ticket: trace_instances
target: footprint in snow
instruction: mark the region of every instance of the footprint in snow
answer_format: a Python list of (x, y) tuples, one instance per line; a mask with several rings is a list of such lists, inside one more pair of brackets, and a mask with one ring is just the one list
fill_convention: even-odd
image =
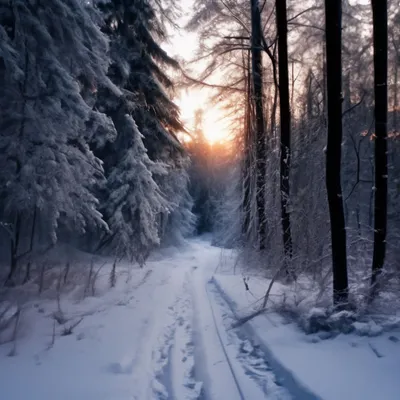
[(132, 373), (133, 369), (133, 367), (132, 360), (124, 360), (121, 362), (117, 362), (109, 364), (107, 368), (108, 372), (115, 374), (128, 374)]

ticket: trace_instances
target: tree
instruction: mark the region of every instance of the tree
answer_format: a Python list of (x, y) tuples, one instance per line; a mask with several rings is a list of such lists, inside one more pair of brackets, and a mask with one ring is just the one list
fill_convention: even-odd
[(103, 30), (110, 39), (111, 64), (109, 75), (112, 81), (125, 92), (124, 100), (131, 102), (131, 113), (140, 131), (144, 137), (144, 142), (151, 159), (157, 159), (165, 146), (171, 146), (181, 152), (182, 148), (176, 137), (176, 132), (184, 130), (179, 115), (179, 110), (170, 97), (170, 92), (173, 88), (173, 82), (166, 73), (167, 68), (177, 69), (180, 65), (162, 49), (159, 42), (166, 38), (166, 28), (161, 19), (156, 13), (154, 4), (147, 0), (140, 1), (134, 0), (109, 0), (100, 2), (99, 7), (104, 17), (105, 25)]
[(195, 232), (196, 222), (196, 217), (192, 211), (194, 207), (194, 200), (188, 189), (190, 180), (188, 171), (190, 160), (188, 157), (178, 161), (177, 165), (170, 167), (167, 175), (159, 176), (160, 186), (163, 193), (168, 201), (168, 212), (164, 213), (162, 217), (161, 229), (162, 231), (161, 238), (162, 244), (169, 245), (178, 245), (182, 244), (185, 238), (189, 237)]
[(211, 147), (204, 134), (203, 127), (203, 110), (199, 109), (195, 111), (194, 128), (191, 134), (192, 140), (186, 144), (191, 159), (190, 172), (190, 192), (194, 202), (193, 211), (197, 218), (197, 233), (200, 234), (207, 232), (211, 232), (213, 228), (213, 207), (211, 199), (211, 172), (210, 165), (212, 153)]
[(38, 3), (34, 6), (28, 2), (18, 0), (14, 2), (2, 3), (1, 22), (2, 49), (0, 67), (0, 81), (2, 88), (0, 99), (2, 114), (0, 121), (0, 174), (2, 210), (2, 217), (10, 234), (11, 251), (10, 270), (6, 283), (12, 284), (17, 265), (23, 218), (40, 218), (51, 244), (57, 241), (57, 230), (60, 223), (71, 231), (82, 234), (90, 227), (107, 228), (98, 209), (98, 202), (93, 190), (104, 178), (100, 160), (93, 155), (87, 143), (86, 123), (89, 119), (92, 110), (82, 97), (81, 89), (87, 85), (94, 91), (98, 84), (113, 87), (106, 76), (108, 64), (106, 40), (81, 2), (76, 0), (51, 0), (51, 4)]
[(326, 181), (330, 218), (332, 250), (333, 294), (334, 304), (338, 306), (348, 302), (348, 287), (345, 220), (344, 215), (341, 182), (341, 155), (342, 133), (342, 83), (341, 28), (341, 21), (342, 17), (340, 0), (325, 0), (326, 46), (327, 72), (328, 128), (326, 154)]
[(258, 218), (258, 230), (259, 250), (265, 249), (267, 232), (265, 208), (266, 172), (266, 131), (264, 115), (263, 86), (262, 57), (262, 33), (260, 9), (258, 0), (251, 0), (251, 43), (252, 65), (252, 79), (255, 116), (256, 142), (256, 198)]
[(374, 67), (375, 119), (375, 135), (374, 139), (375, 149), (374, 160), (375, 158), (375, 190), (374, 194), (375, 198), (374, 207), (374, 246), (372, 267), (371, 286), (375, 285), (378, 277), (384, 266), (386, 247), (387, 213), (388, 174), (387, 157), (387, 104), (388, 100), (387, 87), (388, 51), (387, 0), (371, 0), (373, 16)]
[(287, 27), (286, 0), (276, 0), (276, 15), (278, 40), (279, 74), (280, 124), (281, 136), (280, 140), (281, 144), (280, 165), (280, 178), (281, 200), (282, 223), (284, 250), (286, 262), (292, 258), (292, 239), (290, 221), (290, 213), (289, 209), (290, 205), (290, 182), (289, 178), (291, 155), (291, 116), (289, 90), (288, 52), (287, 45)]
[(166, 170), (151, 161), (143, 144), (142, 137), (132, 117), (128, 114), (121, 114), (115, 121), (119, 136), (118, 140), (125, 143), (118, 146), (118, 163), (112, 167), (107, 180), (107, 193), (108, 197), (104, 204), (105, 214), (111, 230), (110, 235), (110, 244), (118, 257), (127, 257), (131, 260), (135, 259), (142, 267), (152, 248), (160, 243), (158, 218), (167, 206), (167, 202), (163, 197), (153, 178), (153, 174), (166, 174)]
[[(124, 0), (110, 0), (98, 4), (105, 22), (103, 29), (110, 40), (111, 65), (109, 71), (109, 76), (113, 83), (121, 88), (122, 95), (114, 94), (105, 89), (98, 97), (97, 107), (111, 117), (117, 129), (118, 135), (115, 142), (104, 145), (97, 149), (97, 153), (104, 160), (107, 179), (115, 178), (115, 171), (130, 167), (132, 175), (136, 171), (142, 184), (146, 183), (155, 190), (142, 190), (133, 181), (123, 183), (131, 187), (132, 193), (125, 192), (125, 201), (133, 206), (129, 195), (143, 196), (140, 204), (145, 203), (152, 204), (148, 212), (154, 212), (155, 216), (147, 230), (145, 218), (134, 221), (131, 227), (127, 221), (110, 228), (115, 231), (121, 230), (120, 235), (125, 236), (120, 251), (134, 257), (131, 250), (146, 254), (151, 247), (159, 243), (169, 224), (168, 220), (174, 215), (174, 228), (185, 230), (187, 221), (176, 222), (178, 216), (192, 218), (190, 209), (178, 213), (178, 207), (191, 207), (191, 202), (181, 200), (187, 193), (187, 188), (182, 188), (182, 182), (187, 183), (184, 159), (186, 155), (176, 136), (176, 131), (185, 130), (179, 118), (179, 108), (171, 101), (170, 94), (173, 88), (173, 82), (164, 71), (167, 67), (178, 68), (178, 63), (165, 52), (158, 43), (166, 38), (162, 16), (156, 14), (156, 5), (148, 1)], [(142, 238), (147, 237), (148, 245), (143, 245), (144, 251), (134, 246), (129, 250), (129, 239), (143, 231)], [(104, 201), (106, 204), (112, 195), (113, 182), (108, 184)], [(149, 199), (157, 193), (163, 197), (157, 200), (164, 205), (159, 207)], [(129, 138), (139, 136), (142, 142), (140, 146)], [(147, 159), (141, 163), (133, 163), (135, 157)], [(126, 124), (126, 118), (131, 118), (134, 123)], [(178, 173), (183, 175), (180, 183), (177, 178)], [(174, 232), (175, 237), (179, 237), (183, 232)], [(143, 164), (148, 167), (148, 173), (142, 168)], [(132, 128), (141, 133), (128, 132)], [(121, 166), (121, 156), (126, 161)], [(147, 152), (145, 156), (141, 153), (144, 148)], [(140, 202), (137, 196), (135, 201)]]

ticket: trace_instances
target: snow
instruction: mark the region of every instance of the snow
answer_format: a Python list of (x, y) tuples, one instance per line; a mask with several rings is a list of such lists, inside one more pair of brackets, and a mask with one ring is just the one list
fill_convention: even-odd
[[(269, 399), (276, 400), (299, 399), (350, 399), (354, 400), (397, 399), (399, 391), (400, 344), (396, 338), (400, 337), (397, 331), (386, 332), (378, 324), (355, 322), (355, 333), (323, 340), (316, 334), (306, 335), (294, 324), (271, 312), (257, 316), (243, 325), (235, 325), (237, 318), (248, 314), (259, 306), (269, 281), (259, 277), (246, 279), (250, 289), (246, 292), (242, 276), (227, 273), (234, 264), (234, 258), (221, 258), (221, 250), (203, 239), (193, 239), (184, 248), (163, 250), (149, 260), (143, 270), (123, 262), (117, 269), (117, 287), (108, 289), (108, 273), (112, 260), (103, 268), (97, 282), (96, 295), (82, 298), (82, 291), (77, 289), (61, 297), (60, 306), (64, 318), (68, 320), (64, 325), (54, 324), (53, 313), (58, 311), (57, 301), (44, 298), (28, 302), (23, 307), (15, 356), (9, 356), (13, 343), (0, 344), (0, 376), (1, 398), (9, 400), (25, 399), (36, 400), (75, 400), (217, 399)], [(79, 322), (70, 335), (62, 336), (63, 329)], [(223, 259), (223, 268), (217, 268)]]
[[(366, 323), (354, 322), (355, 331), (351, 334), (340, 334), (335, 337), (324, 332), (318, 334), (306, 335), (293, 323), (289, 322), (279, 315), (271, 312), (258, 316), (246, 323), (249, 333), (259, 340), (271, 365), (275, 365), (275, 371), (282, 377), (293, 381), (284, 383), (285, 387), (290, 387), (292, 393), (299, 393), (295, 398), (318, 398), (326, 400), (349, 399), (355, 400), (398, 399), (400, 390), (398, 375), (400, 368), (400, 347), (396, 338), (400, 338), (400, 331), (382, 332), (382, 328), (373, 322)], [(231, 311), (236, 313), (239, 318), (249, 314), (258, 307), (260, 303), (253, 303), (255, 298), (262, 298), (269, 282), (260, 283), (260, 277), (248, 283), (254, 297), (250, 297), (244, 289), (242, 277), (220, 275), (215, 278), (216, 287), (230, 300)], [(321, 310), (314, 309), (313, 314), (321, 314)], [(306, 397), (304, 390), (310, 391)]]

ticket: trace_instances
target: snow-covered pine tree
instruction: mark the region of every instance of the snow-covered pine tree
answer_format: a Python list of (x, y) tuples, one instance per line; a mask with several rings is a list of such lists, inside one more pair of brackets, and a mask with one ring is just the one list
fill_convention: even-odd
[(98, 0), (98, 5), (104, 16), (105, 22), (104, 32), (109, 36), (112, 62), (109, 75), (113, 82), (124, 90), (127, 98), (131, 99), (130, 95), (134, 95), (136, 106), (131, 112), (143, 137), (151, 159), (156, 159), (161, 149), (167, 145), (180, 149), (180, 145), (174, 133), (184, 129), (179, 116), (179, 108), (172, 102), (168, 91), (173, 90), (173, 83), (164, 71), (168, 68), (179, 68), (178, 63), (167, 54), (161, 47), (159, 43), (166, 39), (166, 29), (160, 18), (156, 14), (152, 2), (145, 0)]
[(107, 42), (100, 30), (93, 22), (87, 10), (79, 0), (51, 0), (46, 2), (17, 0), (11, 2), (0, 0), (0, 85), (2, 89), (0, 93), (0, 181), (1, 220), (5, 223), (11, 239), (11, 266), (8, 280), (10, 284), (17, 267), (21, 226), (21, 220), (29, 221), (36, 213), (50, 241), (54, 243), (57, 239), (57, 228), (60, 221), (73, 231), (82, 233), (90, 226), (107, 227), (98, 210), (98, 201), (91, 189), (103, 178), (102, 162), (92, 154), (86, 141), (86, 122), (93, 111), (80, 94), (85, 85), (94, 91), (99, 83), (111, 88), (112, 84), (107, 77)]
[[(179, 109), (170, 99), (168, 92), (173, 86), (172, 82), (163, 70), (167, 67), (178, 67), (177, 62), (170, 58), (157, 42), (165, 40), (165, 28), (157, 17), (151, 2), (134, 0), (101, 0), (96, 3), (104, 16), (105, 23), (104, 32), (109, 36), (112, 62), (109, 72), (110, 79), (123, 90), (123, 96), (110, 96), (108, 92), (100, 93), (98, 100), (98, 108), (112, 117), (117, 126), (120, 113), (131, 115), (143, 136), (143, 142), (153, 163), (152, 168), (153, 177), (167, 202), (158, 215), (158, 230), (161, 235), (168, 233), (169, 237), (180, 237), (191, 229), (193, 217), (191, 210), (191, 200), (187, 190), (186, 164), (184, 151), (174, 133), (184, 129), (179, 118)], [(106, 174), (118, 166), (121, 154), (126, 152), (127, 141), (118, 139), (116, 142), (99, 150), (98, 154), (105, 162)], [(172, 225), (176, 228), (175, 236), (171, 234)], [(155, 174), (156, 169), (162, 169), (162, 174)], [(143, 229), (137, 225), (131, 229)], [(126, 129), (124, 133), (117, 133), (126, 136)]]
[(151, 250), (160, 243), (159, 232), (159, 217), (162, 212), (166, 212), (168, 204), (162, 195), (159, 188), (153, 178), (153, 174), (167, 174), (160, 163), (155, 163), (150, 160), (143, 143), (141, 135), (132, 117), (128, 114), (123, 114), (114, 120), (119, 135), (117, 140), (118, 158), (116, 165), (111, 168), (107, 182), (107, 192), (108, 196), (105, 202), (105, 214), (111, 230), (109, 243), (118, 257), (127, 257), (138, 262), (142, 267)]
[(162, 244), (167, 245), (174, 245), (181, 244), (185, 238), (193, 234), (195, 229), (196, 217), (192, 212), (193, 204), (193, 199), (189, 193), (189, 182), (188, 165), (190, 161), (188, 157), (182, 157), (174, 165), (168, 168), (168, 174), (163, 176), (158, 175), (155, 178), (168, 202), (168, 212), (164, 212), (161, 217), (161, 230)]

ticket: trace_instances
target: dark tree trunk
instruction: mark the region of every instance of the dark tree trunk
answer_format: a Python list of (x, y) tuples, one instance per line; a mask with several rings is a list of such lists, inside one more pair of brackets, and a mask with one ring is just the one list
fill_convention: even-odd
[(258, 218), (258, 224), (259, 246), (260, 250), (265, 249), (266, 243), (266, 227), (265, 204), (266, 170), (266, 133), (264, 116), (263, 97), (262, 62), (262, 35), (261, 18), (258, 0), (251, 0), (251, 20), (252, 28), (251, 41), (252, 63), (252, 72), (253, 88), (254, 106), (256, 122), (256, 154), (257, 172), (256, 195)]
[[(274, 92), (272, 102), (272, 107), (270, 121), (270, 134), (273, 141), (272, 152), (271, 156), (275, 158), (275, 150), (278, 149), (278, 140), (276, 132), (276, 119), (278, 100), (278, 89), (277, 80), (274, 79), (274, 83), (273, 88)], [(278, 193), (277, 186), (278, 188), (277, 181), (277, 175), (274, 173), (272, 177), (272, 196), (273, 204), (275, 205)]]
[(280, 124), (281, 136), (280, 173), (281, 204), (283, 239), (285, 256), (286, 262), (292, 258), (292, 242), (289, 207), (290, 193), (289, 179), (291, 155), (291, 112), (290, 107), (289, 84), (288, 54), (287, 39), (287, 27), (286, 0), (276, 0), (276, 13), (278, 40), (278, 58), (279, 78)]
[(307, 121), (309, 124), (312, 120), (313, 116), (313, 102), (312, 83), (312, 72), (310, 68), (307, 79), (307, 87), (308, 85), (307, 91), (307, 95), (306, 100), (307, 98), (307, 103), (306, 107), (307, 107), (306, 111), (307, 115)]
[(394, 58), (395, 56), (394, 67), (394, 82), (393, 103), (393, 131), (397, 133), (398, 131), (398, 117), (397, 113), (398, 109), (398, 72), (400, 61), (400, 53), (395, 41), (395, 37), (393, 33), (392, 32), (391, 38), (392, 36), (392, 43), (395, 51)]
[(14, 278), (18, 265), (18, 253), (20, 234), (21, 223), (21, 219), (19, 214), (17, 214), (14, 225), (14, 231), (10, 241), (10, 270), (5, 282), (5, 286), (15, 286)]
[(243, 195), (242, 210), (243, 214), (242, 223), (242, 234), (247, 238), (249, 232), (251, 211), (251, 175), (252, 163), (253, 139), (252, 134), (251, 111), (251, 80), (250, 51), (247, 55), (247, 61), (243, 56), (243, 67), (246, 85), (246, 105), (244, 123), (244, 150), (243, 175)]
[(322, 48), (322, 70), (323, 74), (322, 91), (323, 100), (322, 101), (322, 117), (323, 123), (326, 128), (327, 124), (327, 65), (326, 37), (326, 33), (325, 35), (325, 40), (323, 41)]
[(387, 157), (387, 68), (388, 64), (387, 59), (388, 42), (387, 13), (387, 0), (372, 0), (373, 22), (374, 62), (374, 82), (375, 104), (375, 180), (374, 223), (374, 243), (371, 284), (372, 285), (376, 284), (376, 280), (384, 265), (386, 246), (387, 216), (387, 180), (388, 176)]
[(397, 113), (398, 103), (398, 65), (396, 61), (395, 65), (394, 80), (394, 85), (393, 104), (393, 127), (394, 133), (398, 131)]
[(328, 126), (326, 160), (326, 183), (330, 216), (332, 247), (333, 293), (334, 305), (340, 305), (348, 302), (348, 286), (345, 224), (341, 183), (341, 154), (342, 132), (342, 94), (341, 90), (342, 84), (341, 33), (341, 23), (342, 13), (340, 0), (325, 0), (326, 37), (327, 75), (327, 98)]
[[(36, 223), (37, 209), (35, 206), (33, 217), (31, 229), (30, 245), (29, 249), (29, 253), (32, 253), (33, 249), (35, 232)], [(25, 283), (29, 281), (30, 280), (31, 270), (31, 260), (30, 258), (29, 260), (26, 268), (26, 272), (25, 277), (23, 283)], [(31, 258), (31, 254), (30, 257)]]
[[(10, 270), (5, 282), (5, 286), (14, 286), (14, 276), (17, 269), (18, 259), (18, 251), (20, 235), (21, 218), (19, 213), (17, 212), (14, 223), (12, 236), (10, 239)], [(21, 94), (24, 99), (21, 106), (21, 114), (22, 118), (21, 123), (19, 129), (19, 138), (22, 139), (23, 137), (27, 119), (26, 116), (27, 101), (25, 98), (26, 93), (28, 84), (28, 73), (29, 55), (27, 50), (25, 50), (24, 61), (24, 77), (23, 84), (21, 90)], [(19, 158), (16, 161), (16, 174), (18, 177), (22, 166)], [(26, 39), (25, 41), (25, 47), (26, 45)]]

